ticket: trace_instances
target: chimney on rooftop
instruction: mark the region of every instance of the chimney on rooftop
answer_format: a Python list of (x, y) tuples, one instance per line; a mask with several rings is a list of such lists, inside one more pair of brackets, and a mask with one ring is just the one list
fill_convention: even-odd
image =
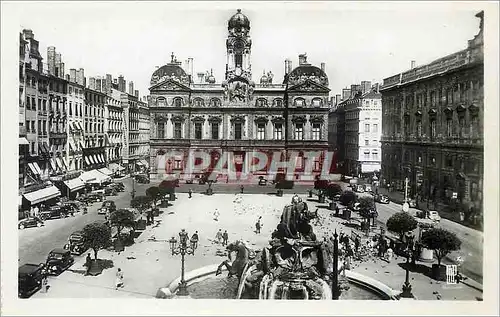
[(71, 82), (76, 83), (76, 69), (72, 68), (71, 70), (70, 68), (70, 73), (69, 77)]
[(130, 81), (129, 84), (129, 93), (130, 95), (134, 95), (134, 85), (133, 81)]
[(307, 64), (307, 55), (305, 52), (304, 54), (300, 54), (299, 57), (299, 65), (303, 65)]
[(323, 62), (319, 65), (321, 65), (321, 69), (324, 73), (325, 71), (325, 63)]
[(411, 62), (411, 68), (409, 69), (414, 69), (416, 66), (416, 62), (417, 61), (413, 60)]
[(199, 81), (199, 83), (204, 83), (204, 81), (205, 73), (201, 72), (198, 72), (197, 74)]
[(134, 96), (138, 98), (139, 100), (139, 91), (137, 90), (134, 91)]
[(95, 77), (89, 77), (89, 89), (96, 90), (96, 81)]

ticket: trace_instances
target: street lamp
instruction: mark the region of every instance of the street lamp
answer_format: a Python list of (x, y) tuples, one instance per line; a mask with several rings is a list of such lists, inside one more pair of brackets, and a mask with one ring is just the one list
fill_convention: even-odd
[[(339, 284), (338, 279), (338, 260), (339, 256), (338, 243), (338, 235), (335, 228), (333, 246), (333, 266), (332, 287), (332, 299), (334, 300), (338, 300), (340, 296)], [(344, 269), (345, 271), (345, 266)]]
[(403, 298), (414, 298), (414, 297), (412, 293), (412, 287), (409, 281), (409, 264), (410, 266), (409, 259), (409, 252), (407, 255), (406, 267), (405, 270), (406, 271), (405, 278), (405, 283), (404, 283), (402, 288), (402, 292), (400, 296)]
[(173, 236), (169, 241), (170, 247), (173, 255), (181, 254), (181, 279), (178, 290), (177, 295), (180, 296), (188, 296), (189, 294), (187, 288), (187, 284), (184, 278), (185, 268), (185, 255), (187, 254), (194, 255), (194, 251), (195, 251), (197, 247), (196, 240), (191, 239), (188, 246), (188, 233), (183, 228), (179, 234), (179, 241)]

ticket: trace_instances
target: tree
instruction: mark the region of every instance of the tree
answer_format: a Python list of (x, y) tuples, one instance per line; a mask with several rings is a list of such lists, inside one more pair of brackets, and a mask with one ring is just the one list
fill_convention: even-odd
[(136, 208), (140, 210), (141, 211), (143, 211), (151, 207), (151, 198), (147, 196), (136, 196), (136, 197), (132, 199), (130, 205), (132, 208)]
[(88, 244), (94, 251), (95, 258), (97, 261), (98, 251), (105, 248), (109, 246), (111, 242), (111, 230), (109, 226), (104, 223), (100, 222), (95, 222), (86, 225), (83, 229), (83, 235), (85, 240)]
[(354, 192), (345, 190), (347, 191), (345, 191), (343, 192), (340, 198), (340, 202), (345, 206), (349, 206), (350, 204), (355, 202), (357, 198), (356, 194)]
[(329, 183), (325, 190), (325, 193), (328, 198), (333, 199), (335, 195), (340, 194), (342, 193), (342, 189), (340, 185), (339, 184), (331, 183), (330, 185)]
[(156, 186), (151, 186), (153, 187), (149, 187), (146, 191), (146, 196), (150, 197), (153, 202), (155, 208), (157, 202), (161, 197), (161, 195), (160, 188)]
[(441, 266), (441, 259), (451, 252), (460, 249), (461, 243), (460, 239), (453, 233), (441, 228), (433, 228), (424, 232), (421, 239), (422, 243), (426, 246), (426, 248), (434, 250), (434, 252), (438, 261), (438, 265)]
[(110, 218), (109, 219), (112, 226), (116, 226), (117, 228), (118, 234), (118, 238), (120, 238), (120, 235), (123, 228), (128, 227), (133, 227), (134, 225), (134, 220), (135, 216), (133, 212), (127, 209), (118, 209), (110, 214)]
[(404, 237), (405, 233), (412, 231), (417, 228), (418, 223), (413, 216), (405, 212), (398, 212), (390, 217), (387, 221), (386, 225), (388, 230), (392, 232), (398, 233), (400, 235), (400, 239), (402, 242)]
[(376, 213), (376, 206), (373, 198), (371, 197), (361, 197), (358, 199), (360, 211), (359, 212), (360, 216), (367, 220), (368, 220), (375, 217)]

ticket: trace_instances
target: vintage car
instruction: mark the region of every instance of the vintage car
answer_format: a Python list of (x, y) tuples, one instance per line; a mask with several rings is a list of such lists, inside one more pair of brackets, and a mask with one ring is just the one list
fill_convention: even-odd
[(44, 225), (44, 224), (43, 220), (37, 217), (27, 217), (29, 218), (22, 219), (18, 224), (18, 228), (21, 229), (32, 227), (40, 227)]
[(372, 191), (372, 186), (369, 184), (365, 184), (364, 187), (364, 191), (368, 193), (371, 193)]
[(52, 206), (47, 209), (41, 211), (40, 214), (40, 218), (44, 221), (50, 219), (64, 218), (68, 217), (70, 213), (67, 208), (61, 207), (63, 206), (55, 205), (57, 206)]
[(102, 202), (105, 200), (105, 196), (104, 193), (94, 192), (92, 192), (87, 195), (87, 199), (86, 199), (88, 203)]
[(104, 194), (107, 196), (116, 196), (117, 194), (117, 190), (113, 187), (112, 187), (109, 186), (104, 189)]
[(142, 174), (138, 175), (135, 175), (135, 180), (137, 183), (144, 184), (149, 184), (150, 182), (149, 177), (147, 175), (143, 175)]
[(108, 200), (106, 201), (104, 201), (101, 207), (101, 208), (98, 209), (98, 214), (109, 214), (115, 211), (116, 211), (116, 205), (114, 201)]
[(374, 196), (374, 201), (379, 203), (388, 204), (389, 204), (390, 200), (388, 196), (383, 194), (378, 194)]
[(89, 246), (82, 231), (75, 231), (70, 235), (68, 240), (68, 244), (67, 244), (63, 247), (68, 250), (73, 254), (80, 255), (86, 251), (87, 249), (88, 251)]
[(79, 201), (75, 201), (71, 200), (72, 201), (68, 201), (61, 203), (61, 205), (62, 207), (67, 209), (70, 213), (73, 212), (78, 212), (84, 208), (83, 203)]
[(353, 191), (361, 193), (364, 193), (365, 192), (364, 185), (360, 184), (353, 184), (352, 189), (353, 187)]
[(47, 269), (47, 273), (53, 275), (58, 275), (68, 268), (74, 263), (74, 259), (69, 250), (59, 248), (51, 250), (47, 257), (46, 264)]
[(121, 182), (113, 182), (115, 183), (111, 183), (108, 187), (116, 189), (117, 192), (123, 192), (125, 189), (125, 187), (123, 183)]
[(267, 179), (261, 178), (260, 177), (258, 184), (260, 186), (266, 186), (268, 182)]
[(18, 272), (18, 298), (28, 298), (42, 287), (42, 281), (45, 275), (45, 266), (42, 262), (41, 264), (25, 264), (19, 267)]

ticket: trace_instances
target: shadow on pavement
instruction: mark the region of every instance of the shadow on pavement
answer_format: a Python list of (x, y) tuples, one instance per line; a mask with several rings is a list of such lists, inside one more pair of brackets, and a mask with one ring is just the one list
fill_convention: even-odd
[(407, 270), (413, 273), (419, 273), (434, 280), (435, 280), (432, 276), (432, 272), (430, 267), (426, 265), (420, 264), (416, 264), (414, 265), (410, 263), (403, 262), (397, 264), (404, 270), (409, 269)]

